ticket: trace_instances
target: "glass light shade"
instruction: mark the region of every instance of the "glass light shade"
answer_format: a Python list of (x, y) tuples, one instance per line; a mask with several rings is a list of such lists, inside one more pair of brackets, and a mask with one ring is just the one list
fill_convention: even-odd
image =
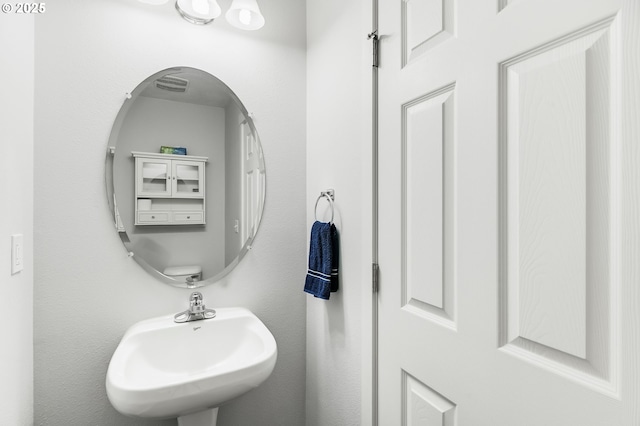
[(186, 20), (191, 23), (201, 25), (207, 24), (211, 22), (221, 14), (221, 9), (216, 0), (176, 0), (175, 7), (179, 14)]
[(261, 13), (260, 9), (256, 0), (234, 0), (230, 8), (226, 13), (225, 16), (228, 22), (234, 27), (246, 30), (256, 30), (264, 26), (265, 22), (265, 18)]

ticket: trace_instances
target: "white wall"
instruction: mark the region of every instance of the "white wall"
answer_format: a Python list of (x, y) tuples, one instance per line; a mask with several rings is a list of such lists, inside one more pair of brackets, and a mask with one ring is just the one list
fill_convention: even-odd
[[(268, 25), (258, 32), (248, 33), (232, 29), (221, 19), (209, 26), (194, 26), (180, 19), (170, 2), (158, 8), (130, 0), (56, 1), (36, 21), (35, 196), (36, 267), (35, 284), (35, 422), (39, 425), (55, 426), (116, 425), (170, 425), (176, 421), (140, 421), (122, 416), (113, 409), (105, 396), (104, 381), (109, 359), (127, 327), (139, 320), (185, 309), (189, 291), (161, 284), (145, 273), (126, 253), (112, 225), (104, 188), (104, 161), (110, 129), (126, 94), (147, 76), (171, 66), (194, 66), (215, 75), (231, 87), (254, 116), (264, 149), (267, 169), (267, 199), (262, 225), (252, 249), (238, 267), (219, 283), (202, 289), (206, 304), (215, 307), (244, 305), (255, 312), (276, 336), (279, 352), (274, 374), (258, 389), (220, 409), (219, 425), (300, 425), (304, 422), (305, 328), (305, 298), (302, 290), (305, 271), (305, 68), (305, 3), (298, 0), (268, 0), (260, 3)], [(185, 348), (185, 363), (190, 351), (198, 348)], [(231, 0), (219, 1), (224, 10)]]
[[(33, 156), (34, 140), (33, 136), (34, 68), (34, 20), (32, 16), (2, 13), (0, 17), (0, 47), (3, 58), (12, 58), (0, 67), (0, 81), (4, 82), (0, 102), (0, 137), (2, 152), (0, 156), (0, 197), (2, 206), (0, 212), (0, 310), (2, 317), (0, 324), (0, 338), (2, 342), (0, 353), (0, 424), (21, 426), (32, 424), (33, 414), (33, 258)], [(24, 270), (11, 276), (11, 260), (10, 238), (11, 234), (24, 234)]]
[[(365, 36), (370, 30), (370, 2), (359, 0), (307, 0), (307, 135), (307, 230), (314, 220), (313, 208), (320, 191), (330, 188), (335, 189), (336, 222), (341, 238), (340, 290), (326, 302), (307, 294), (307, 426), (350, 425), (369, 425), (366, 403), (369, 394), (361, 376), (366, 382), (370, 364), (367, 360), (368, 323), (367, 314), (370, 310), (371, 296), (370, 270), (371, 266), (371, 106), (370, 102), (371, 80), (370, 45)], [(320, 201), (317, 215), (321, 215), (328, 202)]]

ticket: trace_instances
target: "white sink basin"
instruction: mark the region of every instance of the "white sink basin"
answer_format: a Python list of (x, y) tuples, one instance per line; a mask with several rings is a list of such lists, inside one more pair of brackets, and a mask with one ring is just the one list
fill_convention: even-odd
[(272, 373), (277, 357), (277, 347), (274, 337), (262, 322), (249, 310), (242, 308), (218, 308), (216, 318), (175, 324), (173, 315), (154, 318), (137, 323), (127, 330), (111, 359), (106, 378), (107, 395), (112, 405), (121, 413), (130, 416), (156, 418), (175, 418), (213, 408), (260, 385)]

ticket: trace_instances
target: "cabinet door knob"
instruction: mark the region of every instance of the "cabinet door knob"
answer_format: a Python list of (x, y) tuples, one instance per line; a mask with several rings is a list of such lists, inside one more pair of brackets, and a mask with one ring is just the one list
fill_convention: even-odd
[(155, 216), (150, 217), (153, 219), (155, 219)]

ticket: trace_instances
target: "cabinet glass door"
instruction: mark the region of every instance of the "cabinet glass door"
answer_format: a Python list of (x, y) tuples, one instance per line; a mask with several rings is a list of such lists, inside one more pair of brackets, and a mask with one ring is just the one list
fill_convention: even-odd
[(171, 174), (171, 162), (167, 160), (143, 159), (137, 159), (138, 175), (138, 195), (153, 196), (163, 196), (171, 194), (171, 188), (170, 184)]
[(173, 160), (173, 196), (185, 197), (202, 198), (204, 195), (203, 163), (199, 163), (188, 161)]

